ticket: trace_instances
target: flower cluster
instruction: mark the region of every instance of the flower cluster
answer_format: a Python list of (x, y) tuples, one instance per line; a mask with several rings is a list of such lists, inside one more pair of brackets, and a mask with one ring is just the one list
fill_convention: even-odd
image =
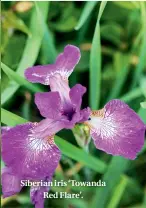
[[(43, 66), (37, 66), (26, 69), (25, 76), (28, 81), (35, 83), (40, 83), (46, 85), (50, 85), (51, 92), (37, 93), (35, 95), (35, 103), (44, 119), (38, 123), (31, 123), (31, 122), (11, 128), (7, 128), (3, 131), (2, 140), (2, 156), (6, 166), (2, 172), (2, 182), (3, 196), (7, 197), (19, 192), (21, 191), (20, 180), (26, 180), (39, 181), (37, 180), (51, 181), (53, 175), (61, 157), (61, 152), (54, 142), (54, 135), (63, 128), (67, 129), (71, 129), (78, 123), (82, 123), (88, 127), (92, 138), (96, 147), (101, 150), (113, 155), (119, 155), (131, 159), (135, 159), (136, 155), (141, 149), (144, 143), (145, 126), (137, 114), (125, 103), (119, 100), (112, 100), (105, 105), (101, 110), (92, 111), (89, 107), (81, 110), (82, 97), (86, 90), (82, 85), (78, 84), (71, 88), (69, 87), (68, 78), (73, 71), (80, 58), (80, 52), (78, 48), (71, 45), (67, 45), (64, 50), (57, 58), (54, 64)], [(48, 187), (31, 187), (30, 194), (31, 200), (36, 208), (42, 208), (44, 205), (43, 192), (50, 189)]]

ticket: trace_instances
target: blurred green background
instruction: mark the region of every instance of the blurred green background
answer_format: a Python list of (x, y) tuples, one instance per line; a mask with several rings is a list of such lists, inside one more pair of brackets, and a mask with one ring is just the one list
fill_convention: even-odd
[[(82, 107), (90, 106), (93, 109), (97, 109), (102, 108), (105, 103), (114, 98), (119, 98), (129, 104), (141, 117), (146, 124), (146, 106), (145, 102), (146, 94), (146, 2), (139, 1), (127, 2), (116, 2), (112, 1), (108, 2), (76, 2), (14, 2), (2, 2), (1, 25), (1, 57), (3, 64), (1, 65), (2, 71), (1, 89), (2, 93), (1, 97), (2, 111), (2, 124), (7, 125), (14, 125), (25, 122), (22, 118), (17, 117), (16, 114), (27, 120), (34, 121), (39, 121), (42, 119), (34, 103), (34, 93), (40, 91), (47, 91), (49, 88), (36, 84), (31, 84), (24, 80), (24, 71), (27, 67), (40, 64), (42, 65), (53, 63), (58, 53), (63, 51), (65, 44), (73, 44), (79, 47), (81, 51), (81, 60), (72, 74), (69, 80), (71, 86), (80, 83), (87, 87), (87, 92), (84, 97)], [(98, 208), (142, 208), (146, 207), (146, 144), (136, 160), (129, 161), (121, 157), (113, 157), (95, 148), (92, 141), (87, 148), (84, 144), (87, 137), (85, 130), (82, 126), (78, 126), (73, 131), (65, 130), (61, 131), (55, 139), (57, 144), (63, 153), (61, 161), (54, 176), (56, 180), (65, 180), (72, 179), (80, 181), (97, 181), (101, 179), (107, 182), (107, 187), (52, 187), (50, 192), (62, 191), (66, 191), (70, 193), (77, 193), (82, 190), (83, 199), (50, 199), (45, 201), (45, 208)], [(2, 207), (30, 208), (34, 206), (30, 203), (29, 192), (29, 188), (24, 188), (20, 194), (2, 200)]]

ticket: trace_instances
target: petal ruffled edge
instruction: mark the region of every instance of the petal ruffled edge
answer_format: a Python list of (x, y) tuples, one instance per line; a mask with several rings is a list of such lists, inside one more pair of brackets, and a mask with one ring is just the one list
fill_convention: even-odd
[(102, 150), (108, 153), (109, 154), (122, 156), (132, 160), (136, 158), (136, 154), (141, 150), (144, 143), (145, 126), (141, 119), (140, 118), (128, 105), (123, 102), (119, 100), (115, 99), (108, 102), (102, 110), (97, 111), (93, 111), (90, 116), (90, 120), (85, 122), (89, 127), (90, 129), (91, 135), (97, 148)]
[(58, 71), (57, 73), (61, 74), (62, 77), (67, 78), (69, 77), (77, 63), (79, 62), (81, 56), (79, 48), (73, 45), (68, 45), (64, 48), (64, 52), (59, 55), (56, 60), (55, 64)]
[(56, 60), (55, 64), (46, 65), (42, 66), (38, 66), (30, 67), (25, 70), (25, 76), (27, 80), (33, 83), (40, 83), (45, 85), (49, 85), (50, 83), (50, 77), (54, 76), (56, 74), (60, 74), (62, 78), (67, 80), (70, 75), (74, 69), (74, 68), (79, 61), (81, 56), (80, 53), (80, 51), (78, 47), (72, 45), (68, 45), (64, 48), (64, 52), (59, 55), (58, 56)]

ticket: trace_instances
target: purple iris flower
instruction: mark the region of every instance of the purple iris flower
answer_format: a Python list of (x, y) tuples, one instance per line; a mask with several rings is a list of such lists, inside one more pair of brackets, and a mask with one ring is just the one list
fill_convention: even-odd
[[(64, 115), (68, 115), (68, 119), (73, 117), (69, 115), (74, 115), (75, 122), (84, 122), (89, 127), (90, 133), (94, 141), (96, 147), (110, 154), (115, 155), (120, 155), (127, 158), (131, 159), (135, 159), (137, 154), (141, 149), (144, 143), (145, 126), (139, 116), (123, 102), (119, 100), (112, 100), (106, 104), (102, 110), (96, 111), (92, 111), (88, 108), (78, 112), (74, 114), (74, 110), (70, 103), (74, 104), (78, 102), (79, 110), (82, 95), (85, 91), (81, 85), (76, 85), (70, 90), (68, 86), (68, 77), (71, 73), (76, 63), (78, 63), (80, 57), (80, 53), (78, 48), (74, 46), (69, 45), (65, 47), (63, 54), (59, 55), (54, 65), (38, 66), (27, 69), (25, 73), (27, 79), (32, 82), (38, 82), (43, 84), (50, 85), (51, 91), (58, 91), (61, 99), (57, 99), (57, 93), (55, 98), (55, 92), (52, 95), (52, 92), (44, 94), (45, 93), (40, 93), (36, 94), (36, 103), (42, 115), (47, 117), (47, 113), (49, 108), (52, 113), (57, 112), (57, 108), (61, 112), (62, 110), (62, 119)], [(62, 107), (59, 108), (60, 104), (58, 106), (50, 105), (53, 101), (57, 103), (63, 103)], [(47, 109), (45, 114), (44, 109)], [(69, 122), (70, 125), (73, 122)], [(77, 114), (78, 116), (79, 119), (77, 119)], [(82, 118), (79, 116), (83, 116)]]
[[(103, 109), (95, 111), (91, 111), (89, 107), (81, 110), (82, 96), (86, 92), (86, 88), (79, 84), (77, 84), (70, 89), (68, 82), (68, 78), (73, 71), (75, 66), (79, 62), (80, 56), (80, 52), (78, 48), (71, 45), (67, 45), (64, 50), (57, 58), (55, 64), (43, 66), (37, 66), (29, 68), (25, 71), (26, 78), (31, 82), (37, 82), (46, 85), (50, 85), (51, 92), (39, 93), (35, 93), (35, 102), (41, 114), (45, 119), (44, 119), (38, 123), (28, 123), (5, 129), (2, 136), (2, 156), (6, 166), (2, 173), (2, 185), (4, 198), (19, 192), (21, 189), (20, 184), (20, 180), (28, 179), (34, 181), (42, 180), (46, 181), (51, 179), (59, 162), (61, 156), (61, 152), (54, 142), (54, 135), (63, 128), (69, 129), (73, 128), (76, 123), (83, 123), (88, 126), (96, 147), (112, 155), (119, 155), (131, 159), (135, 159), (136, 155), (141, 149), (144, 143), (145, 125), (136, 113), (123, 102), (119, 100), (112, 100), (105, 105)], [(50, 187), (31, 187), (30, 195), (32, 202), (36, 208), (42, 208), (44, 205), (43, 192)]]
[[(82, 97), (86, 90), (86, 88), (79, 84), (70, 89), (68, 83), (68, 77), (71, 73), (78, 62), (80, 57), (80, 53), (78, 48), (74, 46), (67, 46), (64, 51), (64, 53), (59, 55), (54, 65), (49, 65), (44, 67), (39, 66), (27, 69), (25, 75), (31, 79), (31, 74), (36, 77), (36, 82), (40, 82), (44, 84), (50, 84), (51, 90), (53, 92), (39, 93), (35, 93), (35, 102), (41, 114), (45, 119), (38, 123), (28, 123), (17, 126), (13, 128), (5, 128), (2, 137), (2, 156), (7, 168), (2, 177), (3, 194), (5, 198), (20, 191), (22, 187), (18, 186), (20, 184), (20, 180), (28, 179), (33, 181), (44, 180), (49, 177), (51, 179), (59, 162), (61, 155), (60, 151), (54, 142), (54, 135), (63, 128), (73, 128), (76, 123), (85, 121), (88, 119), (90, 112), (90, 108), (80, 110), (82, 99)], [(42, 193), (43, 188), (35, 188), (30, 192), (31, 194), (32, 201), (37, 208), (39, 199), (43, 202)], [(13, 184), (11, 184), (11, 190), (7, 187), (9, 178), (13, 178)], [(43, 72), (43, 75), (40, 73)]]
[[(88, 119), (90, 112), (90, 108), (80, 110), (82, 99), (83, 94), (86, 92), (86, 88), (79, 84), (76, 84), (71, 90), (68, 83), (68, 78), (73, 71), (74, 68), (79, 61), (80, 57), (80, 50), (76, 47), (71, 45), (67, 45), (64, 50), (64, 52), (59, 55), (56, 60), (55, 64), (52, 64), (44, 66), (37, 66), (29, 68), (25, 71), (25, 75), (28, 81), (35, 83), (40, 83), (46, 85), (50, 85), (51, 92), (41, 93), (36, 93), (35, 98), (35, 102), (42, 116), (46, 118), (57, 119), (64, 123), (64, 128), (73, 128), (74, 124), (78, 122), (82, 122)], [(47, 119), (46, 122), (47, 124)]]
[[(3, 197), (7, 197), (15, 194), (19, 192), (22, 188), (21, 184), (21, 180), (26, 180), (37, 181), (42, 180), (47, 181), (51, 179), (59, 162), (61, 155), (59, 148), (55, 145), (53, 136), (52, 136), (40, 137), (35, 131), (35, 129), (40, 128), (42, 122), (38, 123), (28, 123), (17, 126), (13, 128), (9, 128), (8, 130), (4, 129), (2, 136), (2, 158), (5, 163), (6, 167), (2, 171), (2, 185)], [(49, 190), (49, 187), (39, 187), (31, 187), (30, 194), (31, 199), (36, 208), (43, 208), (44, 201), (43, 194), (44, 190)], [(51, 134), (54, 132), (50, 129)], [(50, 128), (52, 127), (50, 124)]]

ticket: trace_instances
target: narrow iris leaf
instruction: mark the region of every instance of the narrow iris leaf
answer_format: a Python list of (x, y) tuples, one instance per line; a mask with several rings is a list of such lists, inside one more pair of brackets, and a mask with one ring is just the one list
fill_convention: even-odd
[(43, 16), (44, 14), (42, 13), (40, 7), (39, 9), (39, 5), (38, 2), (35, 2), (36, 9), (38, 16), (40, 20), (40, 24), (44, 32), (44, 36), (42, 40), (42, 49), (43, 49), (46, 56), (45, 59), (47, 59), (48, 63), (53, 63), (55, 61), (57, 54), (57, 53), (54, 42), (53, 37), (50, 30), (49, 30), (48, 26), (44, 20)]
[(42, 91), (41, 88), (40, 88), (36, 86), (34, 85), (36, 84), (32, 84), (25, 79), (21, 76), (15, 72), (7, 66), (5, 64), (1, 63), (1, 67), (4, 72), (9, 78), (10, 79), (15, 81), (19, 86), (23, 86), (33, 92), (40, 92)]
[(23, 124), (23, 123), (27, 122), (27, 120), (22, 118), (22, 117), (16, 115), (2, 108), (1, 109), (1, 122), (6, 125), (9, 126), (14, 126), (19, 124)]
[(124, 192), (126, 187), (128, 183), (128, 178), (126, 177), (121, 177), (120, 181), (117, 186), (116, 186), (113, 194), (111, 199), (108, 204), (107, 208), (117, 208), (118, 205)]
[(93, 38), (92, 43), (91, 51), (90, 56), (90, 105), (92, 109), (96, 109), (99, 107), (100, 97), (101, 73), (101, 50), (100, 33), (100, 19), (101, 17), (107, 2), (105, 1), (103, 2), (101, 2), (101, 3), (98, 16), (97, 21)]
[[(41, 44), (44, 34), (44, 30), (41, 26), (40, 20), (41, 21), (45, 21), (47, 17), (48, 14), (49, 2), (37, 2), (39, 8), (41, 12), (42, 14), (43, 12), (42, 18), (43, 18), (42, 20), (38, 19), (39, 17), (37, 14), (35, 7), (34, 9), (33, 9), (30, 23), (30, 27), (29, 29), (31, 33), (31, 37), (28, 37), (27, 42), (26, 40), (26, 45), (24, 49), (23, 54), (18, 67), (17, 72), (19, 74), (23, 76), (24, 76), (24, 70), (28, 67), (33, 66), (37, 58), (40, 48)], [(2, 99), (1, 103), (2, 105), (8, 101), (17, 90), (19, 87), (20, 86), (13, 81), (10, 81), (8, 87), (3, 91), (2, 95)]]
[(30, 36), (31, 36), (31, 33), (28, 28), (23, 21), (24, 20), (22, 20), (18, 17), (16, 16), (14, 12), (10, 11), (4, 11), (6, 12), (2, 12), (3, 20), (4, 18), (3, 22), (3, 26), (4, 28), (9, 30), (11, 28), (21, 31), (25, 33)]
[(130, 102), (130, 101), (135, 99), (141, 96), (142, 96), (143, 92), (142, 94), (142, 91), (140, 87), (136, 87), (138, 88), (135, 88), (131, 91), (130, 91), (121, 97), (119, 98), (125, 102), (128, 102), (126, 103)]
[(133, 81), (132, 80), (131, 90), (134, 86), (135, 87), (139, 80), (143, 72), (145, 67), (146, 67), (146, 34), (145, 36), (146, 32), (146, 26), (145, 22), (146, 16), (146, 9), (145, 2), (140, 2), (141, 8), (142, 23), (143, 27), (142, 30), (143, 28), (143, 34), (141, 46), (139, 58), (139, 62), (134, 72)]
[[(124, 55), (120, 53), (119, 55), (118, 53), (119, 58), (118, 61), (118, 65), (120, 65), (120, 68), (115, 64), (115, 69), (116, 67), (117, 73), (116, 78), (111, 91), (110, 91), (107, 101), (109, 101), (109, 100), (117, 98), (119, 96), (123, 86), (125, 82), (128, 75), (129, 69), (129, 56), (124, 56)], [(120, 64), (119, 63), (120, 61)]]
[(75, 28), (77, 30), (79, 30), (84, 24), (87, 20), (89, 16), (93, 10), (95, 6), (97, 3), (96, 1), (89, 1), (88, 3), (87, 1), (84, 7), (83, 11), (79, 20)]
[[(119, 180), (120, 180), (121, 174), (123, 174), (127, 168), (129, 164), (129, 160), (125, 159), (121, 157), (112, 157), (110, 164), (108, 166), (107, 170), (102, 179), (104, 182), (105, 180), (107, 184), (106, 188), (102, 189), (97, 188), (96, 193), (93, 199), (92, 207), (94, 208), (98, 206), (98, 207), (103, 208), (105, 208), (107, 205), (109, 199), (111, 198), (112, 194), (113, 191)], [(101, 200), (102, 196), (104, 196), (104, 200)]]

